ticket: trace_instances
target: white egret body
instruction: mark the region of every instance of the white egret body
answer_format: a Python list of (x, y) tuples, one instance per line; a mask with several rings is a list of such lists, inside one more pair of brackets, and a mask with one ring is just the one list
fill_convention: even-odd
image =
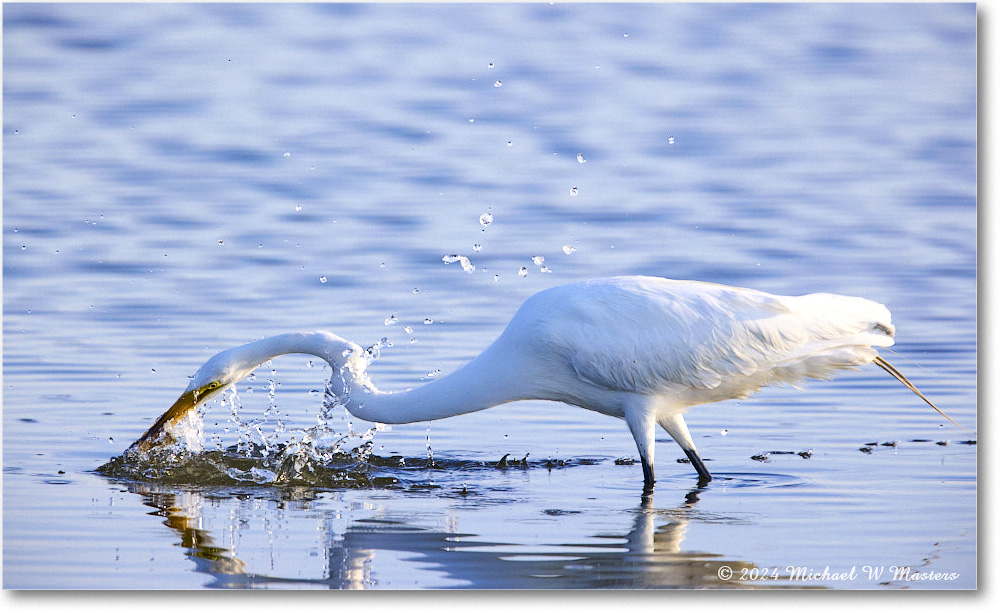
[(558, 286), (535, 294), (522, 305), (499, 338), (469, 363), (449, 375), (408, 391), (389, 393), (378, 390), (367, 376), (365, 351), (358, 345), (325, 331), (274, 336), (219, 353), (201, 367), (180, 399), (133, 445), (146, 449), (169, 435), (169, 428), (189, 411), (275, 356), (292, 353), (310, 354), (326, 360), (333, 370), (332, 382), (348, 412), (363, 420), (391, 424), (433, 420), (472, 412), (514, 401), (532, 399), (557, 401), (625, 419), (636, 442), (647, 488), (652, 488), (655, 426), (660, 424), (682, 448), (703, 480), (712, 478), (695, 447), (682, 415), (691, 406), (747, 396), (768, 384), (798, 384), (807, 378), (826, 379), (838, 371), (874, 361), (927, 401), (905, 378), (878, 356), (875, 348), (892, 346), (894, 331), (888, 309), (866, 299), (830, 294), (812, 294), (793, 298), (710, 283), (647, 277), (617, 277)]

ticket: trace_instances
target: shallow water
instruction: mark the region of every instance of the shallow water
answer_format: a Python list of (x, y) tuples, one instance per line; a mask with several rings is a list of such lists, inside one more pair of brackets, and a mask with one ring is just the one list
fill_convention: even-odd
[[(710, 588), (967, 589), (977, 585), (976, 308), (976, 17), (974, 5), (543, 5), (431, 6), (4, 5), (4, 588)], [(388, 339), (371, 371), (381, 388), (403, 389), (452, 370), (488, 346), (526, 296), (559, 283), (623, 273), (692, 278), (791, 294), (825, 291), (866, 296), (891, 308), (898, 341), (888, 358), (971, 433), (955, 428), (874, 367), (794, 390), (770, 389), (751, 399), (693, 409), (687, 423), (716, 480), (701, 488), (669, 436), (659, 436), (656, 496), (645, 500), (633, 442), (623, 422), (552, 403), (526, 402), (427, 424), (400, 425), (371, 434), (373, 462), (351, 465), (370, 482), (241, 480), (139, 478), (96, 471), (125, 450), (182, 391), (190, 374), (215, 351), (273, 333), (325, 328), (367, 346)], [(226, 447), (242, 425), (260, 419), (263, 432), (316, 426), (327, 370), (299, 355), (277, 359), (239, 386), (238, 422), (218, 403), (203, 418), (207, 449)], [(337, 413), (336, 427), (361, 436), (372, 426)], [(495, 466), (507, 454), (527, 466)]]

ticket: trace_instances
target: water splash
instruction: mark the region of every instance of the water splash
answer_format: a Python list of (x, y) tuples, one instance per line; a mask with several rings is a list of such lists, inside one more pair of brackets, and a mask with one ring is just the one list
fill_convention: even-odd
[(381, 339), (372, 345), (365, 349), (364, 354), (366, 361), (369, 366), (377, 360), (381, 355), (382, 348), (391, 348), (393, 345), (391, 341), (386, 337), (382, 337)]
[(472, 274), (476, 268), (474, 264), (465, 255), (450, 254), (442, 257), (442, 261), (447, 264), (450, 264), (456, 262), (460, 262), (463, 270), (467, 273)]
[[(441, 460), (434, 457), (428, 426), (425, 458), (384, 457), (374, 454), (376, 434), (390, 427), (379, 424), (356, 431), (354, 419), (346, 408), (352, 393), (350, 376), (343, 371), (331, 373), (322, 391), (322, 401), (313, 426), (289, 427), (278, 405), (276, 371), (272, 366), (269, 378), (257, 385), (268, 391), (268, 406), (262, 418), (245, 419), (240, 397), (235, 387), (229, 387), (214, 401), (207, 404), (228, 417), (228, 422), (215, 422), (215, 431), (210, 437), (212, 444), (207, 450), (202, 443), (205, 437), (204, 416), (209, 409), (201, 407), (170, 426), (163, 443), (142, 451), (133, 446), (97, 469), (99, 473), (112, 478), (134, 481), (204, 486), (276, 487), (299, 486), (335, 489), (385, 487), (425, 489), (439, 487), (426, 471), (434, 468), (434, 475), (442, 476), (451, 471), (507, 469), (512, 463), (475, 460)], [(364, 356), (370, 362), (378, 359), (383, 349), (392, 345), (385, 337), (365, 350)], [(517, 467), (552, 469), (552, 464), (529, 464), (523, 461)], [(593, 462), (580, 458), (559, 465), (581, 465)], [(427, 374), (432, 378), (442, 375), (440, 369)], [(309, 397), (315, 397), (321, 390), (309, 391)], [(452, 478), (468, 479), (460, 473)]]
[(435, 465), (433, 456), (433, 452), (430, 439), (430, 434), (431, 426), (432, 425), (428, 424), (426, 435), (426, 448), (428, 467), (434, 467)]
[[(241, 417), (242, 405), (235, 387), (227, 388), (216, 402), (228, 415), (228, 424), (210, 437), (212, 448), (204, 449), (204, 407), (191, 412), (170, 426), (163, 443), (142, 451), (133, 446), (97, 470), (106, 475), (131, 479), (169, 483), (225, 484), (230, 483), (266, 485), (302, 484), (317, 485), (323, 483), (349, 485), (357, 481), (370, 485), (371, 481), (367, 474), (375, 433), (388, 427), (379, 425), (357, 432), (345, 407), (351, 393), (350, 378), (343, 373), (333, 373), (324, 388), (322, 404), (313, 427), (288, 428), (278, 407), (276, 371), (273, 366), (266, 384), (268, 403), (262, 418), (246, 419)], [(392, 344), (384, 337), (365, 351), (365, 358), (370, 362), (378, 358), (382, 349)]]

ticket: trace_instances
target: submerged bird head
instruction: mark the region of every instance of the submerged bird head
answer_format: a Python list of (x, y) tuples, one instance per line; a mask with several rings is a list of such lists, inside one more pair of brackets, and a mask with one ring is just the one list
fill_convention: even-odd
[(333, 368), (334, 377), (338, 376), (370, 386), (364, 371), (367, 365), (366, 352), (358, 345), (325, 330), (310, 333), (281, 334), (222, 351), (211, 358), (195, 373), (185, 391), (130, 448), (145, 452), (157, 445), (174, 441), (169, 429), (197, 407), (247, 376), (263, 363), (279, 355), (299, 353), (314, 355), (325, 360)]

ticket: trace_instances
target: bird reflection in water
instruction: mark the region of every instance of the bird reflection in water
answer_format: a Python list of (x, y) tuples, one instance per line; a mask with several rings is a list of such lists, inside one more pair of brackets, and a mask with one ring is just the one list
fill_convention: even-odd
[[(312, 577), (284, 577), (257, 571), (234, 550), (218, 545), (218, 537), (203, 526), (205, 505), (241, 505), (235, 496), (210, 501), (207, 493), (136, 483), (130, 486), (176, 536), (198, 572), (212, 577), (206, 588), (250, 588), (293, 587), (343, 589), (404, 588), (412, 586), (380, 583), (377, 568), (378, 558), (399, 559), (399, 554), (414, 554), (423, 572), (438, 573), (441, 587), (488, 589), (643, 588), (705, 588), (782, 587), (772, 582), (765, 586), (718, 578), (720, 569), (727, 566), (738, 577), (741, 571), (756, 568), (751, 562), (725, 559), (712, 553), (683, 550), (682, 545), (690, 525), (702, 522), (742, 523), (741, 519), (702, 515), (695, 509), (704, 488), (691, 489), (677, 507), (656, 509), (652, 495), (644, 496), (632, 512), (634, 519), (628, 533), (600, 533), (589, 537), (586, 544), (544, 545), (540, 554), (510, 555), (511, 548), (523, 553), (525, 546), (479, 540), (476, 535), (429, 529), (385, 519), (350, 520), (339, 535), (335, 526), (341, 518), (341, 511), (312, 509), (320, 493), (305, 488), (281, 493), (284, 499), (261, 497), (262, 491), (251, 494), (256, 514), (264, 513), (270, 546), (282, 539), (283, 521), (271, 521), (266, 517), (290, 504), (311, 510), (304, 515), (318, 520), (324, 535), (325, 558), (322, 570), (314, 572)], [(231, 512), (231, 533), (246, 520)], [(309, 558), (296, 565), (296, 572), (305, 572)], [(435, 580), (420, 580), (423, 587), (435, 587)]]

